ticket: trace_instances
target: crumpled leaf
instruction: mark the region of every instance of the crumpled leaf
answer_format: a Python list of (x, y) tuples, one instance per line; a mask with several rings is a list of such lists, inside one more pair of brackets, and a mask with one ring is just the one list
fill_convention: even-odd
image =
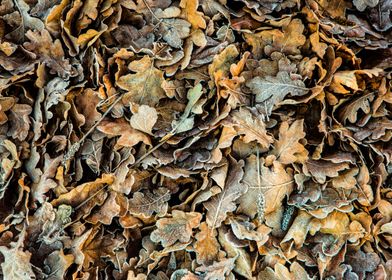
[(10, 110), (9, 119), (11, 123), (11, 126), (7, 134), (13, 138), (15, 139), (19, 139), (21, 141), (25, 140), (28, 135), (29, 130), (31, 122), (30, 123), (29, 115), (31, 114), (32, 110), (31, 106), (30, 106), (26, 104), (15, 104)]
[(75, 75), (74, 71), (68, 59), (66, 59), (61, 43), (58, 39), (53, 42), (50, 34), (45, 28), (41, 31), (27, 31), (26, 36), (30, 41), (24, 44), (26, 49), (33, 52), (37, 55), (41, 62), (45, 63), (51, 70), (52, 73), (56, 73), (65, 78)]
[(332, 177), (336, 177), (340, 174), (338, 172), (349, 168), (349, 163), (345, 162), (336, 163), (323, 160), (320, 160), (316, 161), (311, 159), (306, 162), (306, 163), (303, 168), (304, 168), (304, 172), (305, 174), (313, 176), (316, 180), (316, 181), (320, 183), (324, 183), (325, 182), (327, 177), (334, 178)]
[(367, 7), (371, 7), (372, 8), (376, 6), (379, 2), (379, 0), (353, 0), (353, 3), (356, 8), (360, 11), (363, 12)]
[(79, 205), (82, 202), (102, 188), (105, 184), (112, 184), (114, 180), (114, 176), (110, 174), (103, 174), (101, 178), (99, 178), (94, 181), (85, 183), (78, 186), (74, 188), (70, 191), (66, 193), (61, 195), (56, 199), (55, 199), (50, 203), (54, 206), (57, 206), (61, 204), (66, 204), (70, 205), (74, 207)]
[(381, 0), (380, 2), (379, 0), (379, 5), (374, 7), (375, 8), (370, 9), (370, 13), (368, 15), (370, 21), (375, 29), (379, 31), (385, 31), (389, 30), (392, 26), (392, 21), (390, 17), (392, 9), (392, 1), (390, 0)]
[(187, 96), (188, 102), (183, 113), (179, 119), (177, 120), (173, 120), (172, 125), (173, 129), (173, 133), (179, 133), (187, 131), (193, 128), (194, 124), (194, 120), (193, 116), (189, 117), (189, 116), (192, 112), (195, 113), (199, 113), (195, 105), (199, 100), (203, 93), (202, 89), (202, 85), (200, 83), (188, 91)]
[(293, 280), (302, 279), (307, 280), (314, 279), (314, 277), (310, 277), (302, 266), (297, 262), (293, 262), (290, 267), (290, 270), (282, 264), (278, 263), (274, 266), (274, 270), (270, 267), (268, 267), (264, 270), (259, 273), (258, 278), (258, 279), (265, 280)]
[(49, 275), (47, 279), (50, 280), (54, 280), (63, 278), (68, 268), (73, 264), (74, 258), (72, 254), (63, 255), (65, 253), (61, 250), (58, 251), (55, 251), (50, 254), (45, 260), (45, 265), (46, 265), (51, 268), (50, 269), (48, 275)]
[(359, 276), (362, 280), (364, 276), (365, 278), (366, 272), (371, 272), (375, 271), (377, 267), (380, 262), (380, 258), (377, 254), (373, 252), (365, 253), (361, 250), (357, 250), (359, 251), (351, 251), (347, 253), (346, 258), (347, 262), (352, 266), (354, 272), (356, 272)]
[(172, 218), (162, 218), (157, 221), (156, 225), (157, 229), (152, 232), (150, 236), (151, 240), (156, 243), (160, 242), (164, 247), (172, 246), (177, 241), (184, 243), (189, 241), (192, 235), (192, 229), (198, 227), (200, 223), (202, 217), (200, 213), (194, 212), (185, 212), (177, 210), (172, 210)]

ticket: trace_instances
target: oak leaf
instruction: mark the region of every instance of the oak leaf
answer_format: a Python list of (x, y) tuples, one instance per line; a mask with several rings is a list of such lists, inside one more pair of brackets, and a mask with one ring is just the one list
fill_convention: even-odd
[(253, 155), (247, 158), (243, 183), (248, 186), (248, 190), (240, 197), (238, 211), (246, 214), (251, 217), (254, 217), (257, 212), (257, 200), (261, 193), (265, 198), (265, 204), (264, 206), (265, 214), (268, 214), (274, 211), (280, 207), (285, 196), (290, 194), (294, 185), (294, 181), (291, 172), (286, 170), (282, 164), (278, 161), (274, 161), (272, 167), (266, 167), (263, 163), (264, 159), (260, 159), (260, 175), (258, 172), (257, 156)]
[(327, 177), (333, 178), (338, 176), (340, 171), (342, 171), (349, 168), (350, 167), (348, 163), (346, 162), (340, 162), (336, 163), (324, 160), (318, 160), (318, 161), (311, 159), (309, 159), (305, 164), (303, 167), (304, 173), (309, 176), (313, 176), (317, 182), (322, 183), (320, 184), (325, 183)]
[(108, 184), (112, 184), (114, 180), (114, 176), (110, 174), (103, 174), (101, 178), (99, 178), (94, 181), (85, 183), (78, 186), (74, 188), (68, 192), (61, 195), (56, 199), (52, 200), (51, 203), (53, 206), (57, 206), (61, 204), (67, 204), (73, 206), (77, 206), (92, 195), (101, 189), (104, 185)]
[(28, 135), (29, 130), (31, 122), (30, 123), (29, 115), (30, 115), (32, 111), (32, 107), (27, 104), (15, 104), (10, 110), (9, 118), (11, 125), (7, 134), (9, 136), (10, 136), (15, 139), (19, 139), (21, 141), (25, 140)]
[(303, 145), (299, 141), (304, 138), (306, 135), (303, 130), (303, 120), (296, 120), (289, 126), (288, 122), (284, 121), (281, 125), (279, 131), (279, 139), (274, 145), (274, 149), (271, 153), (283, 164), (290, 164), (296, 162), (303, 163), (307, 160), (308, 152)]
[(255, 116), (249, 109), (245, 108), (240, 108), (239, 110), (232, 113), (232, 120), (231, 124), (239, 135), (244, 135), (243, 140), (245, 143), (249, 143), (253, 141), (257, 141), (263, 148), (268, 148), (273, 141), (273, 137), (267, 133), (264, 121), (258, 116)]
[(175, 18), (170, 18), (172, 19), (163, 19), (162, 22), (160, 29), (162, 31), (163, 37), (163, 38), (171, 47), (176, 48), (181, 48), (183, 39), (187, 38), (190, 34), (190, 23), (184, 20)]
[(300, 96), (304, 95), (309, 91), (302, 80), (293, 80), (287, 72), (279, 72), (276, 77), (271, 76), (267, 76), (264, 78), (256, 77), (249, 81), (246, 84), (256, 96), (256, 102), (260, 103), (264, 103), (264, 105), (267, 109), (267, 114), (270, 115), (274, 107), (279, 105), (280, 102), (284, 100), (287, 95), (291, 94), (291, 96)]
[(220, 226), (222, 222), (226, 219), (228, 212), (233, 212), (236, 208), (236, 201), (246, 190), (246, 186), (241, 181), (244, 173), (243, 169), (244, 163), (242, 160), (237, 162), (232, 158), (230, 165), (229, 173), (226, 179), (225, 185), (222, 191), (203, 204), (207, 210), (206, 221), (209, 227), (213, 229)]
[(50, 33), (45, 29), (39, 31), (27, 31), (26, 36), (31, 41), (24, 44), (26, 49), (35, 53), (38, 57), (40, 61), (44, 63), (50, 68), (52, 73), (58, 73), (62, 78), (66, 78), (70, 76), (74, 76), (76, 74), (68, 59), (65, 58), (65, 54), (61, 44), (60, 40), (56, 39), (53, 43)]
[(23, 244), (25, 236), (25, 231), (19, 234), (19, 240), (10, 244), (12, 248), (8, 248), (4, 246), (0, 246), (0, 253), (3, 255), (4, 259), (1, 264), (2, 274), (5, 280), (12, 280), (16, 279), (25, 280), (35, 279), (35, 275), (32, 268), (31, 262), (30, 262), (32, 254), (28, 251), (23, 251)]
[(160, 216), (165, 215), (168, 209), (168, 202), (170, 198), (170, 193), (167, 189), (163, 188), (154, 189), (153, 192), (148, 191), (144, 192), (138, 192), (134, 193), (133, 198), (129, 199), (129, 203), (128, 208), (129, 212), (133, 214), (141, 214), (147, 217), (151, 216), (155, 213)]
[(193, 246), (196, 253), (197, 263), (207, 265), (218, 259), (219, 250), (220, 246), (216, 238), (217, 233), (215, 229), (211, 230), (205, 222), (204, 222), (199, 225), (200, 232), (195, 235), (196, 240)]
[(151, 240), (156, 243), (161, 242), (162, 246), (167, 247), (172, 245), (179, 241), (182, 243), (188, 242), (192, 235), (192, 229), (198, 227), (200, 223), (202, 216), (199, 212), (185, 212), (177, 210), (172, 210), (172, 218), (162, 218), (157, 221), (156, 224), (157, 229), (152, 232), (150, 236)]
[(203, 13), (197, 11), (197, 9), (199, 5), (199, 1), (197, 0), (181, 0), (180, 5), (182, 9), (182, 15), (191, 23), (192, 27), (196, 29), (199, 28), (205, 29), (206, 27), (206, 23), (203, 17)]
[(141, 142), (147, 145), (151, 145), (151, 141), (149, 137), (143, 133), (131, 127), (129, 123), (123, 119), (118, 119), (114, 122), (106, 121), (102, 121), (97, 128), (100, 131), (104, 133), (110, 137), (120, 136), (116, 144), (117, 146), (124, 147), (132, 147)]
[(164, 80), (162, 71), (154, 67), (153, 62), (148, 56), (144, 56), (142, 59), (133, 61), (129, 64), (129, 69), (136, 74), (128, 74), (120, 77), (117, 81), (117, 85), (122, 89), (128, 91), (123, 97), (122, 101), (126, 104), (132, 102), (140, 105), (144, 104), (154, 108), (159, 102), (160, 99), (166, 97), (165, 93), (161, 86)]

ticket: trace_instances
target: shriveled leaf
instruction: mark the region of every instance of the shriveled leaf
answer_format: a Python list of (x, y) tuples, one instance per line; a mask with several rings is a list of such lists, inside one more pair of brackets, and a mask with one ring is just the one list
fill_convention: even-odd
[(30, 40), (30, 42), (23, 44), (27, 49), (37, 54), (41, 62), (45, 63), (50, 69), (51, 69), (52, 73), (56, 73), (65, 78), (66, 77), (73, 76), (76, 74), (70, 63), (68, 59), (65, 58), (65, 54), (60, 41), (58, 40), (53, 41), (51, 36), (49, 32), (45, 29), (41, 31), (27, 31), (26, 35)]
[(4, 246), (0, 246), (0, 252), (3, 256), (4, 260), (1, 265), (4, 280), (12, 280), (16, 279), (25, 280), (35, 279), (35, 275), (33, 271), (32, 266), (30, 262), (32, 254), (27, 250), (23, 250), (23, 244), (25, 233), (20, 234), (18, 242), (12, 242), (10, 248)]
[(349, 168), (349, 164), (346, 162), (333, 163), (333, 162), (322, 160), (314, 161), (316, 160), (308, 160), (304, 166), (304, 170), (305, 174), (313, 176), (317, 182), (321, 183), (325, 182), (327, 177), (333, 178), (338, 176), (340, 171), (341, 171), (345, 170)]
[(61, 195), (56, 199), (55, 199), (50, 203), (54, 206), (57, 206), (61, 204), (67, 204), (73, 206), (78, 206), (82, 202), (98, 191), (107, 184), (112, 184), (114, 180), (114, 176), (110, 174), (103, 174), (101, 178), (99, 178), (94, 181), (82, 184), (74, 188), (70, 191), (66, 193)]

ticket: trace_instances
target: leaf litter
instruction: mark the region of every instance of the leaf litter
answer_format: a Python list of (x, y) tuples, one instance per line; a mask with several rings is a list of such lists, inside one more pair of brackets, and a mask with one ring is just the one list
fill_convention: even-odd
[(273, 0), (267, 1), (233, 0), (126, 0), (91, 1), (71, 0), (3, 0), (0, 4), (0, 218), (0, 274), (2, 279), (283, 279), (392, 279), (392, 120), (391, 61), (392, 37), (392, 2), (388, 0)]

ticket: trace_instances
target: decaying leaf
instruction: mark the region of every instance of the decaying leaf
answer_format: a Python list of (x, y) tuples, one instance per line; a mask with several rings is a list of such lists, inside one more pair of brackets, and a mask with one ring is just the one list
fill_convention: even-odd
[(232, 113), (232, 118), (233, 122), (231, 124), (240, 135), (244, 135), (243, 140), (246, 144), (252, 141), (256, 141), (263, 147), (267, 149), (274, 139), (266, 133), (265, 124), (262, 118), (255, 117), (250, 110), (245, 109), (241, 109)]
[(4, 246), (0, 246), (0, 252), (3, 256), (4, 260), (1, 265), (3, 277), (7, 280), (16, 279), (26, 280), (35, 279), (35, 275), (32, 268), (30, 261), (32, 255), (31, 252), (23, 250), (23, 243), (25, 234), (23, 231), (20, 236), (18, 241), (11, 243), (11, 249)]

